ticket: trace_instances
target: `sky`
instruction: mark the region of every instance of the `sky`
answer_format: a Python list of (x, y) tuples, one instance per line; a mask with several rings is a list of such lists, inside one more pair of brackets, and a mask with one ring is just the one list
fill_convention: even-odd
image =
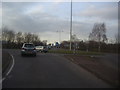
[[(25, 32), (29, 32), (37, 34), (40, 38), (42, 40), (47, 40), (49, 44), (50, 43), (53, 43), (57, 41), (69, 40), (70, 24), (70, 8), (71, 3), (69, 2), (62, 2), (62, 0), (58, 0), (58, 2), (2, 2), (2, 6), (1, 8), (0, 6), (0, 11), (2, 11), (2, 15), (1, 13), (0, 16), (2, 16), (2, 23), (0, 20), (0, 22), (3, 26), (7, 26), (8, 28), (12, 29), (16, 32), (20, 32), (18, 31)], [(118, 3), (116, 2), (73, 2), (72, 5), (73, 5), (72, 12), (73, 21), (72, 22), (72, 34), (74, 34), (80, 39), (84, 40), (88, 40), (89, 33), (93, 31), (92, 30), (94, 23), (103, 23), (103, 21), (106, 25), (107, 31), (106, 33), (109, 40), (114, 40), (115, 36), (118, 32)], [(60, 34), (61, 31), (61, 36), (59, 36)]]

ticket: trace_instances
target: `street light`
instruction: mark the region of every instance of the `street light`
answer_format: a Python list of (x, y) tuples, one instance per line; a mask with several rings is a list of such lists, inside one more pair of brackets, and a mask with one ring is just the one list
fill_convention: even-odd
[(71, 14), (70, 18), (71, 16), (70, 20), (71, 18), (70, 27), (70, 51), (72, 48), (71, 49), (72, 43), (72, 39), (71, 41), (72, 33), (72, 0), (71, 1)]

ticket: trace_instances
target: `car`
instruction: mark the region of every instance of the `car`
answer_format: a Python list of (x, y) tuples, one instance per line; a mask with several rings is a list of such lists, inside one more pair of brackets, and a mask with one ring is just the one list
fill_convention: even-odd
[(48, 51), (48, 49), (45, 45), (42, 52), (47, 53)]
[(37, 53), (38, 52), (44, 52), (44, 53), (48, 52), (48, 50), (47, 46), (36, 46)]
[(37, 52), (42, 52), (44, 48), (44, 46), (37, 46), (35, 47)]
[(31, 55), (36, 56), (36, 49), (34, 45), (35, 44), (29, 43), (24, 43), (21, 50), (21, 56), (27, 55)]
[(51, 48), (51, 46), (49, 45), (47, 47), (49, 51)]

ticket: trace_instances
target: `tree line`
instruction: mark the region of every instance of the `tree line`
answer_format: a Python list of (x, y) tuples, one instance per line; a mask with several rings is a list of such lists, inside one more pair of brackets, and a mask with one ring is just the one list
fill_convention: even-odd
[(5, 48), (21, 48), (22, 44), (25, 43), (34, 43), (36, 45), (46, 45), (46, 43), (42, 42), (37, 34), (35, 34), (28, 32), (29, 33), (17, 32), (17, 34), (14, 30), (7, 28), (9, 27), (4, 26), (6, 27), (2, 27), (2, 47)]
[[(119, 40), (119, 36), (117, 33), (115, 36), (115, 41), (116, 39), (115, 43), (108, 43), (108, 39), (106, 33), (106, 29), (107, 31), (105, 23), (95, 23), (93, 27), (92, 32), (91, 31), (88, 37), (89, 40), (86, 41), (80, 40), (75, 36), (77, 35), (72, 35), (72, 49), (75, 50), (91, 51), (106, 52), (116, 52), (117, 54), (120, 44)], [(70, 41), (64, 41), (61, 43), (61, 47), (67, 49), (69, 49), (69, 45)]]
[[(105, 23), (95, 23), (92, 30), (89, 35), (87, 41), (79, 40), (76, 35), (72, 35), (72, 50), (76, 50), (91, 51), (108, 52), (118, 52), (119, 50), (120, 43), (119, 34), (116, 34), (115, 37), (115, 41), (116, 39), (115, 43), (108, 43), (108, 39), (106, 33), (107, 30), (106, 27)], [(5, 48), (21, 48), (22, 44), (25, 43), (34, 43), (36, 45), (46, 45), (47, 41), (46, 40), (42, 41), (40, 39), (38, 35), (36, 34), (35, 34), (28, 32), (29, 33), (17, 32), (17, 33), (13, 30), (10, 29), (6, 27), (3, 27), (2, 30), (2, 47)], [(70, 41), (62, 41), (60, 45), (60, 48), (67, 49), (69, 49)]]
[[(101, 44), (100, 49), (99, 51), (99, 43), (95, 41), (85, 41), (81, 40), (81, 41), (72, 42), (72, 50), (79, 50), (89, 52), (89, 51), (100, 52), (107, 52), (114, 53), (118, 53), (118, 48), (119, 50), (118, 44), (120, 47), (120, 44), (112, 43), (102, 43), (101, 41), (100, 46)], [(70, 41), (63, 41), (61, 44), (61, 48), (66, 49), (70, 50), (69, 49), (69, 47)]]

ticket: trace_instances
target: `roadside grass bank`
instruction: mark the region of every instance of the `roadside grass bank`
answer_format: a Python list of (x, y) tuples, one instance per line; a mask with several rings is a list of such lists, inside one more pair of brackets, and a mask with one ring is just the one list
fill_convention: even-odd
[(118, 87), (119, 82), (118, 79), (118, 70), (112, 68), (102, 64), (100, 59), (99, 57), (84, 56), (78, 55), (64, 55), (66, 58), (74, 63), (87, 70), (93, 74), (97, 77), (101, 79), (106, 82), (115, 87)]
[(90, 52), (84, 51), (73, 51), (61, 49), (62, 50), (49, 50), (49, 53), (53, 53), (64, 54), (71, 54), (84, 55), (104, 55), (104, 53), (100, 52), (94, 52), (88, 51)]
[(5, 76), (9, 68), (12, 61), (12, 59), (11, 55), (7, 52), (3, 50), (2, 51), (2, 77), (6, 77)]

